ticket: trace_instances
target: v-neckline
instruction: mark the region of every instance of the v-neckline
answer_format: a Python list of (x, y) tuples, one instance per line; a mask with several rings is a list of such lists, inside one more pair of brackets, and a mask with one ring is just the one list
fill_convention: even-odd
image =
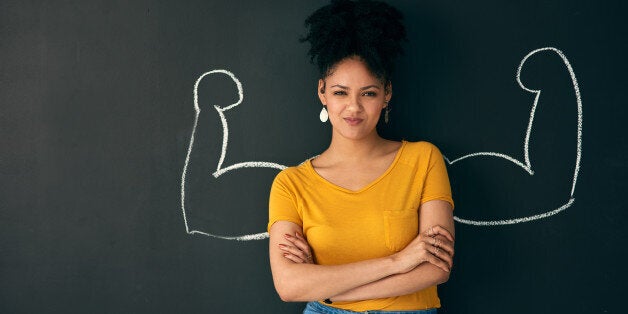
[(313, 158), (307, 160), (306, 165), (311, 172), (320, 180), (331, 187), (347, 193), (354, 194), (358, 194), (369, 189), (370, 188), (375, 185), (384, 178), (390, 173), (397, 163), (407, 142), (405, 140), (401, 140), (401, 145), (397, 151), (394, 158), (392, 162), (384, 172), (375, 179), (361, 188), (356, 190), (352, 190), (338, 185), (328, 180), (318, 173), (315, 169), (311, 162)]

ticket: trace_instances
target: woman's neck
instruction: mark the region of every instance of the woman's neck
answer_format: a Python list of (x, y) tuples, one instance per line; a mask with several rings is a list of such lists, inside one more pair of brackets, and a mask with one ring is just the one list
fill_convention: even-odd
[(336, 160), (352, 160), (356, 161), (358, 160), (369, 159), (381, 153), (381, 151), (386, 149), (386, 144), (388, 141), (380, 137), (377, 132), (373, 132), (373, 134), (367, 137), (360, 139), (349, 139), (338, 135), (332, 136), (332, 140), (329, 147), (324, 153), (328, 158)]

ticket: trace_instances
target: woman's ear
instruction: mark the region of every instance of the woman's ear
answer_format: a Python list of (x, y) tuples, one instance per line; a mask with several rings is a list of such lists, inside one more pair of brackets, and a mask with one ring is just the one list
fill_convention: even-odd
[(317, 92), (320, 100), (323, 105), (326, 105), (325, 85), (325, 81), (323, 79), (319, 79), (318, 84), (318, 90)]
[(386, 84), (385, 89), (385, 102), (387, 103), (391, 100), (392, 94), (392, 85), (390, 81)]

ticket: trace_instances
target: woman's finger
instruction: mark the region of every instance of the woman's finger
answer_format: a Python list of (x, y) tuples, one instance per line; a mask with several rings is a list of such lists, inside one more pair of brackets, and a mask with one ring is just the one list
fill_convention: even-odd
[(438, 258), (446, 263), (450, 270), (453, 265), (453, 257), (450, 255), (445, 251), (438, 247), (433, 247), (430, 252), (432, 255)]
[(448, 252), (446, 253), (453, 257), (454, 253), (454, 243), (442, 236), (438, 236), (431, 238), (432, 243), (429, 243), (436, 247)]
[(422, 259), (428, 261), (437, 266), (442, 268), (440, 264), (435, 260), (430, 257), (434, 257), (446, 264), (448, 270), (453, 266), (453, 243), (448, 240), (443, 236), (438, 236), (430, 237), (423, 235), (421, 239), (422, 244), (421, 247), (424, 253)]
[(450, 232), (446, 229), (439, 225), (434, 225), (427, 230), (429, 234), (428, 235), (432, 237), (435, 236), (440, 235), (444, 236), (450, 241), (455, 242), (454, 238)]
[[(307, 246), (307, 242), (302, 238), (296, 235), (298, 234), (296, 232), (294, 235), (286, 234), (284, 236), (285, 239), (289, 241), (289, 242), (302, 249), (305, 249), (305, 245), (306, 246)], [(298, 243), (299, 245), (296, 244)]]
[(445, 237), (450, 241), (453, 242), (454, 238), (448, 230), (438, 225), (435, 225), (428, 228), (422, 233), (425, 235), (429, 237), (434, 237), (438, 235), (441, 235)]
[(429, 228), (423, 232), (424, 235), (430, 237), (434, 237), (440, 235), (444, 236), (449, 240), (453, 242), (453, 236), (445, 229), (438, 225), (434, 225)]
[(297, 256), (294, 255), (290, 253), (285, 252), (287, 253), (283, 253), (283, 256), (288, 259), (296, 263), (307, 263), (301, 259)]
[[(447, 272), (450, 272), (452, 265), (439, 257), (439, 255), (443, 255), (442, 251), (440, 251), (436, 248), (434, 248), (434, 251), (430, 252), (429, 256), (427, 259), (428, 262), (438, 267)], [(448, 254), (444, 254), (445, 257)]]
[(283, 244), (279, 244), (279, 247), (284, 253), (288, 253), (299, 258), (302, 262), (304, 262), (308, 263), (312, 261), (312, 257), (310, 253), (303, 252), (300, 248), (293, 246)]
[(431, 237), (427, 236), (427, 233), (423, 235), (421, 235), (421, 241), (430, 246), (437, 247), (445, 251), (450, 255), (453, 256), (454, 250), (454, 243), (448, 240), (446, 237), (439, 235)]
[(300, 233), (296, 232), (295, 237), (291, 237), (290, 241), (296, 246), (303, 251), (308, 255), (311, 255), (311, 249), (305, 238)]
[(298, 250), (298, 254), (296, 251), (292, 253), (300, 256), (309, 261), (312, 261), (312, 254), (310, 249), (308, 245), (299, 240), (294, 239), (290, 241), (293, 246), (291, 247), (295, 250)]

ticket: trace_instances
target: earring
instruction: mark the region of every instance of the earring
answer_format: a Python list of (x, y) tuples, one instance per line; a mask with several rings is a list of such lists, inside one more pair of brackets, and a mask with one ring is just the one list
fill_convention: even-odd
[(384, 122), (387, 123), (389, 122), (389, 117), (390, 107), (388, 105), (388, 101), (386, 101), (387, 106), (385, 107), (384, 118)]
[(328, 117), (328, 113), (325, 107), (323, 107), (319, 115), (319, 117), (320, 121), (324, 123), (328, 121), (329, 115)]

